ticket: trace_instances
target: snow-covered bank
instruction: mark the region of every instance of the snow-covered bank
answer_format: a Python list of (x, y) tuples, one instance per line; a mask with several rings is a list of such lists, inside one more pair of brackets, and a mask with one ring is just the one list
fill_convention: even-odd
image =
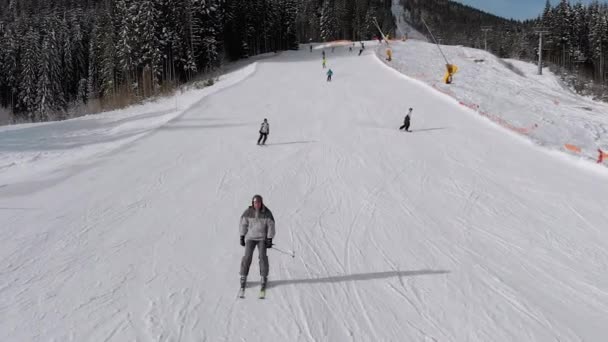
[[(545, 68), (543, 76), (536, 75), (537, 70), (534, 64), (513, 60), (504, 61), (484, 51), (460, 46), (441, 46), (449, 62), (458, 66), (459, 71), (455, 74), (453, 84), (449, 85), (443, 84), (442, 79), (445, 72), (445, 61), (435, 45), (415, 40), (404, 42), (392, 42), (393, 62), (385, 62), (400, 72), (419, 80), (454, 98), (463, 105), (505, 128), (530, 137), (535, 142), (550, 149), (564, 151), (594, 161), (598, 160), (598, 149), (608, 150), (608, 105), (573, 93), (561, 85), (557, 76)], [(386, 46), (377, 48), (378, 57), (384, 60)], [(419, 108), (419, 115), (424, 115), (425, 108)]]
[(240, 69), (219, 77), (219, 81), (212, 86), (196, 89), (190, 89), (183, 92), (177, 90), (174, 96), (157, 99), (123, 109), (58, 122), (54, 122), (0, 126), (0, 186), (24, 180), (30, 177), (44, 177), (55, 171), (65, 171), (64, 167), (117, 149), (139, 138), (191, 110), (192, 106), (208, 96), (240, 82), (255, 72), (256, 63), (252, 63)]

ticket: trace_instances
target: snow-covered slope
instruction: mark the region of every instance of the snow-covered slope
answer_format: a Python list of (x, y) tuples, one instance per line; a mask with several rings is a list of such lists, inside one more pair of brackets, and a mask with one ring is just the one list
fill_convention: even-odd
[[(59, 180), (25, 173), (19, 179), (5, 169), (0, 174), (0, 341), (600, 341), (607, 335), (608, 295), (607, 169), (584, 162), (578, 163), (501, 129), (423, 83), (409, 79), (384, 65), (370, 48), (361, 57), (342, 48), (326, 54), (335, 79), (326, 83), (319, 52), (292, 51), (258, 64), (255, 72), (239, 83), (208, 96), (181, 115), (143, 137), (76, 168), (67, 160), (61, 170), (71, 170)], [(251, 269), (252, 287), (244, 300), (236, 299), (241, 248), (238, 243), (238, 218), (256, 192), (262, 194), (277, 220), (276, 247), (295, 251), (295, 258), (270, 250), (271, 282), (266, 301), (255, 300), (256, 260)], [(22, 135), (48, 134), (44, 130), (69, 132), (71, 121), (20, 128)], [(268, 147), (255, 146), (260, 121), (267, 116), (271, 129)], [(409, 106), (415, 107), (411, 134), (397, 130)], [(44, 151), (46, 144), (32, 142), (28, 149)], [(13, 131), (0, 131), (0, 140), (11, 135)]]
[(256, 63), (252, 63), (246, 67), (219, 77), (219, 82), (215, 86), (178, 92), (173, 96), (119, 110), (81, 117), (63, 122), (54, 122), (5, 126), (0, 126), (0, 185), (19, 183), (22, 179), (40, 179), (50, 176), (54, 178), (64, 174), (76, 164), (118, 149), (140, 138), (190, 110), (197, 110), (195, 104), (207, 96), (241, 81), (255, 72)]
[(428, 41), (428, 39), (422, 34), (411, 26), (407, 21), (409, 18), (409, 13), (405, 11), (403, 6), (400, 4), (400, 0), (392, 0), (391, 10), (393, 14), (397, 28), (397, 36), (399, 36), (395, 38), (401, 39), (405, 35), (407, 35), (408, 39), (412, 39), (424, 41)]
[[(392, 42), (393, 61), (387, 64), (405, 74), (422, 81), (449, 95), (488, 119), (512, 131), (529, 136), (534, 141), (550, 149), (565, 151), (594, 161), (598, 159), (598, 148), (608, 151), (608, 105), (575, 94), (562, 86), (557, 76), (545, 69), (542, 76), (537, 75), (537, 67), (529, 63), (513, 60), (504, 61), (484, 51), (460, 46), (441, 46), (450, 63), (457, 65), (459, 70), (455, 75), (453, 84), (445, 85), (442, 80), (445, 72), (445, 62), (436, 45), (413, 40), (404, 43), (400, 42)], [(378, 49), (378, 54), (383, 56), (385, 48)], [(566, 145), (572, 146), (567, 150)]]

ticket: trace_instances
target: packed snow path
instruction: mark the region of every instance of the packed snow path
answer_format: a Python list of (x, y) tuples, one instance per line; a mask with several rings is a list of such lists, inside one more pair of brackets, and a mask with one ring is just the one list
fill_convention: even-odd
[[(608, 333), (608, 178), (603, 170), (574, 163), (571, 158), (550, 153), (460, 107), (454, 101), (420, 83), (406, 79), (377, 60), (371, 48), (358, 58), (358, 46), (351, 54), (345, 48), (327, 49), (328, 65), (335, 72), (331, 83), (326, 82), (319, 50), (287, 52), (259, 64), (253, 76), (201, 101), (182, 116), (120, 150), (68, 169), (69, 175), (46, 183), (30, 179), (0, 187), (0, 341), (569, 341), (601, 341)], [(237, 299), (239, 262), (243, 252), (238, 240), (238, 218), (256, 192), (263, 195), (277, 222), (276, 246), (296, 253), (295, 259), (270, 249), (270, 283), (266, 300), (257, 300), (258, 267), (256, 250), (246, 299)], [(267, 147), (256, 146), (258, 126), (266, 116), (271, 124)], [(398, 131), (408, 107), (414, 107), (411, 133)]]

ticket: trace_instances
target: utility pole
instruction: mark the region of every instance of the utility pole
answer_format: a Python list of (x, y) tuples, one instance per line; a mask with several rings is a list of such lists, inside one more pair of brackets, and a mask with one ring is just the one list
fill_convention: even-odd
[(492, 26), (481, 26), (481, 29), (484, 33), (484, 50), (487, 51), (487, 36), (488, 32), (492, 30)]
[(543, 39), (543, 34), (546, 34), (550, 32), (545, 28), (539, 27), (535, 29), (535, 33), (539, 34), (539, 49), (538, 53), (539, 57), (538, 66), (538, 74), (542, 76), (542, 59)]

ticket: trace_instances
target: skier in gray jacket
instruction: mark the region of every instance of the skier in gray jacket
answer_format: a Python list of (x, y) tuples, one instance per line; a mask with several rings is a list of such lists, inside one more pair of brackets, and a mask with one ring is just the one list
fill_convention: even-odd
[(272, 247), (272, 240), (275, 235), (275, 223), (274, 218), (270, 210), (264, 205), (262, 196), (256, 194), (252, 199), (252, 205), (241, 215), (240, 224), (240, 244), (245, 247), (245, 253), (241, 261), (240, 274), (240, 282), (243, 289), (246, 287), (246, 282), (252, 260), (254, 250), (257, 245), (258, 251), (262, 288), (265, 288), (269, 271), (269, 266), (267, 254), (267, 249)]
[(269, 133), (269, 124), (266, 118), (264, 118), (264, 120), (261, 125), (259, 132), (260, 134), (257, 144), (260, 145), (260, 143), (263, 145), (265, 145), (266, 140)]

